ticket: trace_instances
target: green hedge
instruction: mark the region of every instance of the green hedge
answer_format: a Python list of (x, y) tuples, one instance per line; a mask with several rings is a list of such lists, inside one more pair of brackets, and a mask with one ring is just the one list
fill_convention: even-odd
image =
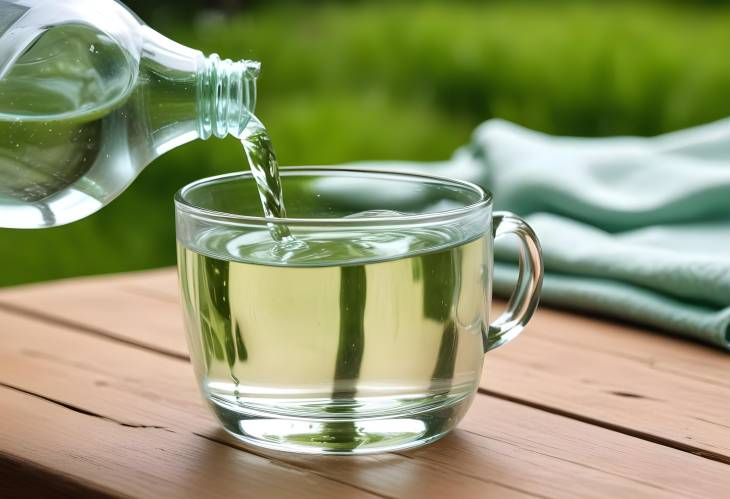
[[(730, 8), (724, 5), (650, 2), (465, 2), (347, 3), (258, 7), (233, 18), (207, 13), (185, 27), (157, 19), (154, 24), (164, 33), (181, 42), (233, 58), (257, 58), (263, 62), (257, 113), (269, 127), (283, 164), (324, 164), (367, 159), (443, 159), (468, 139), (471, 129), (486, 118), (497, 116), (552, 133), (591, 135), (633, 134), (650, 135), (702, 123), (730, 115)], [(65, 227), (41, 231), (0, 230), (0, 285), (77, 275), (146, 268), (174, 264), (173, 191), (195, 178), (244, 168), (240, 145), (233, 139), (186, 145), (155, 161), (123, 196), (90, 219)]]

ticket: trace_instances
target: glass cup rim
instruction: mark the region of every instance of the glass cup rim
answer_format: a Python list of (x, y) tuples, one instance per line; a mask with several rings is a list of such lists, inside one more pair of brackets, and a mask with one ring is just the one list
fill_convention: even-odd
[(320, 226), (337, 226), (348, 227), (365, 225), (407, 225), (416, 223), (441, 222), (463, 216), (481, 208), (490, 206), (492, 202), (492, 193), (473, 182), (436, 175), (377, 169), (350, 167), (280, 167), (279, 172), (282, 177), (298, 175), (317, 175), (322, 176), (336, 174), (382, 175), (431, 182), (448, 183), (479, 194), (478, 200), (463, 207), (429, 213), (407, 214), (392, 216), (366, 216), (355, 218), (299, 218), (295, 217), (273, 218), (262, 216), (234, 214), (196, 206), (184, 197), (187, 192), (202, 185), (228, 179), (237, 178), (254, 181), (251, 171), (239, 171), (198, 179), (180, 188), (174, 195), (174, 202), (177, 210), (183, 211), (187, 214), (229, 224), (254, 225), (283, 224), (297, 226), (315, 225)]

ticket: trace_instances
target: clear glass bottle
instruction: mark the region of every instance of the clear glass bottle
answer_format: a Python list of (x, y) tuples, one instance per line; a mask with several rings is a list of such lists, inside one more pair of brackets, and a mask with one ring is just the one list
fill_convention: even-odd
[(0, 0), (0, 227), (37, 228), (62, 225), (90, 215), (118, 196), (155, 157), (191, 140), (241, 134), (255, 106), (255, 81), (259, 68), (258, 62), (221, 60), (216, 54), (206, 57), (200, 52), (181, 45), (152, 30), (116, 0)]

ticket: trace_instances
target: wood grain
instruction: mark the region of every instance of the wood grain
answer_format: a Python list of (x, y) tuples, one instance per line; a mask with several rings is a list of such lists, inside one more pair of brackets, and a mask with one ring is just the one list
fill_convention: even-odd
[(524, 336), (514, 343), (489, 354), (484, 370), (481, 385), (488, 392), (573, 416), (700, 454), (730, 464), (730, 357), (724, 352), (686, 341), (660, 335), (629, 326), (611, 323), (544, 309), (536, 315)]
[[(71, 325), (78, 329), (119, 341), (135, 343), (151, 350), (187, 359), (187, 348), (185, 338), (182, 334), (182, 313), (177, 300), (177, 278), (174, 270), (166, 269), (161, 271), (104, 276), (98, 276), (58, 281), (52, 283), (38, 284), (0, 290), (0, 308), (11, 309), (18, 313), (27, 313), (36, 318)], [(170, 288), (167, 295), (157, 290)]]
[[(0, 380), (5, 386), (0, 399), (14, 432), (2, 432), (0, 446), (15, 455), (78, 477), (100, 476), (99, 482), (118, 490), (125, 484), (123, 477), (143, 469), (138, 482), (126, 484), (135, 495), (143, 495), (149, 481), (161, 495), (173, 492), (183, 495), (189, 484), (198, 493), (211, 485), (201, 476), (188, 476), (200, 465), (214, 478), (219, 469), (236, 484), (246, 482), (249, 489), (262, 495), (263, 485), (287, 495), (292, 477), (302, 476), (331, 488), (351, 485), (346, 494), (367, 493), (391, 497), (453, 496), (458, 497), (722, 497), (730, 487), (730, 468), (723, 464), (525, 406), (481, 395), (456, 434), (430, 447), (408, 453), (350, 459), (305, 457), (260, 451), (241, 452), (241, 444), (221, 432), (200, 401), (189, 364), (181, 360), (74, 330), (0, 311), (4, 339), (0, 344)], [(340, 495), (344, 492), (327, 489), (322, 495)], [(249, 472), (259, 478), (250, 483)], [(302, 489), (303, 496), (313, 489)]]
[(60, 474), (73, 476), (83, 481), (88, 489), (92, 487), (104, 493), (145, 498), (173, 497), (184, 498), (215, 497), (272, 497), (272, 484), (276, 484), (276, 497), (374, 497), (361, 490), (300, 470), (271, 465), (266, 459), (200, 438), (193, 438), (167, 429), (127, 427), (106, 419), (91, 417), (15, 390), (0, 387), (0, 403), (3, 409), (3, 425), (12, 430), (0, 433), (0, 444), (4, 452), (55, 470)]
[[(730, 461), (730, 356), (718, 350), (630, 326), (547, 309), (540, 309), (524, 334), (512, 344), (488, 354), (481, 385), (487, 393), (655, 441), (724, 462)], [(54, 284), (16, 288), (0, 292), (0, 307), (5, 305), (65, 322), (89, 325), (112, 335), (184, 358), (187, 354), (182, 329), (181, 312), (177, 305), (177, 283), (174, 268), (159, 271), (65, 281)]]

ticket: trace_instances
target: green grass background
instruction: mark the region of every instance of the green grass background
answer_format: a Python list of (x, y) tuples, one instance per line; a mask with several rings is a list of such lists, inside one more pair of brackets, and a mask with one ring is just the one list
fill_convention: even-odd
[[(599, 136), (622, 134), (652, 135), (730, 116), (730, 7), (724, 2), (592, 2), (538, 0), (491, 2), (262, 2), (232, 17), (205, 10), (183, 21), (159, 14), (150, 20), (158, 30), (182, 43), (231, 58), (253, 58), (263, 61), (257, 113), (268, 126), (283, 165), (324, 164), (373, 159), (437, 160), (447, 158), (456, 147), (468, 141), (471, 130), (486, 118), (501, 117), (545, 132)], [(175, 264), (172, 193), (192, 179), (245, 168), (239, 144), (231, 138), (184, 145), (153, 162), (127, 192), (98, 214), (70, 226), (38, 231), (0, 230), (0, 286), (69, 276), (142, 269)]]

